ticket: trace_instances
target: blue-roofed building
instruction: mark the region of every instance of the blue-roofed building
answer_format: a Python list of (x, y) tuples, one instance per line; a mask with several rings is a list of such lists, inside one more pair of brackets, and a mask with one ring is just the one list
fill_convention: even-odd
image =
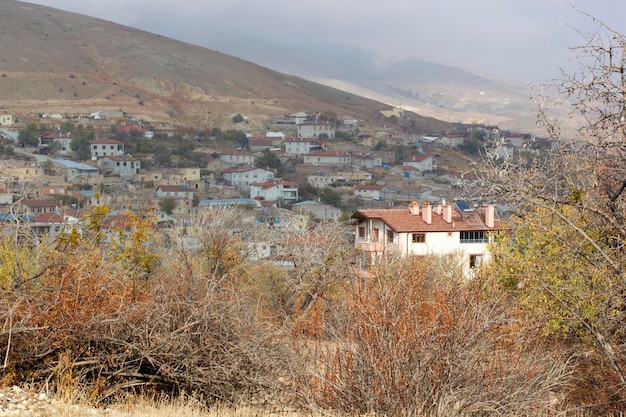
[(99, 173), (98, 168), (91, 165), (63, 159), (51, 159), (52, 163), (58, 168), (64, 171), (65, 181), (72, 181), (79, 177), (94, 178), (98, 177)]

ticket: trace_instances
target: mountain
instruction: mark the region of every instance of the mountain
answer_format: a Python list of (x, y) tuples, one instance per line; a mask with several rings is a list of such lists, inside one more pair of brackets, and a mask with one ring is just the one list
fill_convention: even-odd
[[(232, 56), (98, 19), (13, 0), (0, 0), (0, 112), (12, 113), (23, 119), (36, 117), (37, 113), (78, 115), (98, 111), (122, 111), (144, 120), (195, 127), (220, 127), (221, 123), (231, 120), (233, 114), (241, 113), (253, 121), (300, 111), (334, 111), (340, 117), (361, 119), (373, 123), (382, 121), (380, 111), (391, 109), (388, 105), (294, 76), (280, 73)], [(431, 118), (416, 116), (414, 126), (423, 131), (439, 131), (448, 129), (448, 123)]]
[(477, 75), (461, 69), (409, 57), (399, 58), (379, 56), (368, 50), (334, 42), (304, 44), (290, 37), (276, 38), (249, 38), (245, 40), (233, 33), (228, 33), (217, 41), (220, 49), (245, 58), (269, 68), (292, 74), (395, 106), (400, 106), (423, 115), (453, 122), (478, 122), (499, 125), (503, 128), (514, 130), (534, 130), (537, 110), (535, 103), (531, 100), (529, 86), (484, 75)]

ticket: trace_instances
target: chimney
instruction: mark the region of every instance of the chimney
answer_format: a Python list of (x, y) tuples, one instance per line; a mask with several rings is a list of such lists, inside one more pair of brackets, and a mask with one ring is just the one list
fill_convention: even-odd
[(417, 202), (413, 201), (414, 202), (411, 202), (409, 206), (409, 210), (412, 215), (419, 215), (419, 206)]
[(485, 225), (490, 228), (493, 228), (495, 225), (495, 207), (493, 206), (486, 206), (485, 209)]
[(452, 221), (452, 206), (448, 204), (448, 205), (443, 206), (443, 220), (447, 223), (451, 223)]
[(432, 223), (432, 212), (431, 208), (430, 203), (425, 203), (422, 209), (422, 219), (425, 223), (430, 224)]
[(436, 205), (434, 208), (434, 210), (435, 214), (442, 215), (443, 210), (443, 206), (441, 205)]

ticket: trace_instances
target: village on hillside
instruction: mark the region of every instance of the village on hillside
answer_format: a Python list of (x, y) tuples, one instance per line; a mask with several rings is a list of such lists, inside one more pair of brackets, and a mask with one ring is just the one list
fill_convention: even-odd
[[(235, 207), (241, 210), (241, 230), (262, 227), (277, 230), (300, 228), (312, 221), (353, 222), (353, 231), (345, 241), (362, 249), (364, 266), (375, 262), (375, 255), (394, 245), (403, 253), (451, 253), (460, 249), (466, 253), (465, 267), (470, 270), (480, 265), (487, 253), (488, 231), (504, 227), (500, 220), (506, 202), (491, 202), (489, 207), (465, 201), (464, 190), (478, 181), (470, 163), (484, 144), (498, 142), (498, 156), (505, 159), (519, 152), (537, 152), (550, 146), (550, 142), (527, 134), (500, 131), (497, 126), (457, 124), (450, 132), (408, 132), (391, 123), (369, 127), (359, 120), (341, 119), (333, 113), (300, 112), (267, 120), (264, 134), (246, 131), (247, 118), (240, 114), (233, 115), (233, 128), (226, 131), (216, 129), (198, 132), (191, 129), (155, 130), (148, 121), (142, 121), (121, 113), (97, 112), (71, 117), (39, 114), (40, 123), (17, 124), (11, 114), (0, 115), (4, 140), (0, 190), (0, 214), (4, 221), (22, 221), (31, 226), (34, 242), (53, 241), (60, 233), (82, 229), (91, 207), (105, 204), (110, 212), (104, 224), (107, 233), (114, 233), (126, 211), (154, 213), (157, 230), (182, 230), (204, 211), (219, 207)], [(254, 248), (254, 259), (272, 260), (282, 265), (290, 263), (283, 252), (256, 235), (248, 238)], [(404, 118), (402, 109), (382, 113), (384, 120), (393, 121)]]

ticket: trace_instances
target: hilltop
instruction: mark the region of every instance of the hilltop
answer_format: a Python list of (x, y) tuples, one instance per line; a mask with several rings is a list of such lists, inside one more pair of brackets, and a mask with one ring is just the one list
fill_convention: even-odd
[[(0, 111), (14, 114), (19, 119), (31, 119), (41, 112), (74, 115), (100, 111), (121, 111), (151, 122), (204, 128), (219, 127), (237, 113), (244, 114), (252, 121), (303, 110), (318, 111), (333, 111), (341, 117), (354, 118), (374, 123), (383, 119), (379, 111), (391, 109), (388, 105), (296, 77), (279, 73), (244, 60), (168, 38), (94, 18), (13, 0), (0, 0), (0, 48), (3, 52), (0, 61)], [(415, 115), (414, 127), (422, 130), (445, 131), (450, 124), (432, 118)]]

